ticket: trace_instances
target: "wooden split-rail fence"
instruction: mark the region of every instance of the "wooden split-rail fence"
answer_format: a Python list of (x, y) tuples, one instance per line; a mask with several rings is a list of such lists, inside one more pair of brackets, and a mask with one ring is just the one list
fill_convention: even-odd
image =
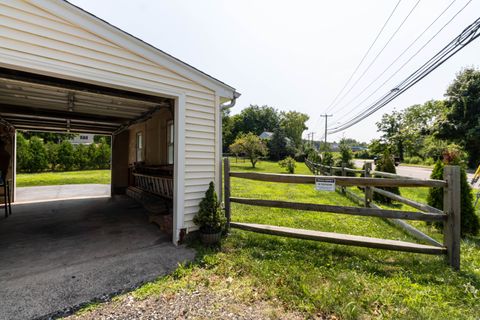
[[(445, 166), (444, 171), (445, 180), (422, 180), (391, 175), (388, 179), (371, 176), (371, 172), (362, 177), (340, 176), (332, 176), (335, 171), (331, 171), (332, 175), (325, 176), (313, 175), (274, 174), (245, 172), (230, 172), (229, 158), (224, 158), (224, 202), (227, 221), (227, 229), (236, 228), (260, 233), (327, 242), (331, 243), (390, 250), (430, 254), (445, 255), (449, 265), (456, 269), (460, 269), (460, 168), (456, 166)], [(310, 230), (297, 229), (277, 226), (238, 222), (232, 221), (231, 202), (255, 206), (277, 208), (284, 208), (317, 212), (321, 214), (326, 212), (331, 213), (385, 218), (399, 220), (414, 220), (431, 222), (444, 221), (444, 235), (443, 244), (434, 240), (428, 245), (409, 242)], [(269, 182), (303, 184), (315, 184), (317, 178), (331, 178), (335, 180), (335, 184), (342, 188), (353, 186), (364, 187), (366, 207), (340, 206), (286, 201), (231, 197), (231, 177)], [(399, 196), (378, 188), (379, 187), (440, 187), (444, 189), (444, 211)], [(372, 205), (372, 192), (378, 192), (420, 210), (421, 211), (413, 211), (385, 209)]]

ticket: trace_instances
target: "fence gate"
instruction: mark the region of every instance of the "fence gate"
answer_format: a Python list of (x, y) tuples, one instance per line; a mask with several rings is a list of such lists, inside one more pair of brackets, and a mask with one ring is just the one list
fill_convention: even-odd
[[(390, 179), (371, 177), (360, 177), (334, 176), (335, 182), (339, 187), (358, 186), (363, 187), (368, 190), (382, 190), (375, 187), (442, 187), (444, 191), (444, 211), (409, 200), (409, 204), (417, 209), (421, 206), (426, 212), (384, 209), (377, 207), (353, 207), (283, 201), (232, 197), (230, 181), (232, 177), (268, 182), (306, 184), (315, 184), (315, 178), (332, 178), (332, 176), (277, 174), (273, 174), (246, 172), (230, 172), (229, 158), (224, 158), (224, 192), (225, 212), (227, 220), (227, 229), (236, 228), (266, 234), (319, 241), (347, 245), (410, 252), (428, 254), (446, 255), (447, 263), (455, 269), (460, 269), (460, 166), (446, 166), (444, 170), (445, 180), (424, 180), (408, 178), (394, 178)], [(434, 222), (439, 221), (444, 221), (444, 244), (433, 241), (431, 245), (427, 245), (410, 242), (318, 231), (249, 223), (244, 223), (231, 221), (231, 202), (255, 206), (278, 208), (284, 208), (300, 210), (354, 215), (406, 220), (414, 220)]]

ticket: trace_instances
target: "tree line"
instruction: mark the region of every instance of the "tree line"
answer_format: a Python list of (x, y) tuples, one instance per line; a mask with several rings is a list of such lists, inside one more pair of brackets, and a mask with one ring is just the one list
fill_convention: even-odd
[(65, 171), (95, 169), (110, 169), (111, 150), (109, 137), (95, 137), (95, 142), (89, 145), (74, 145), (68, 140), (75, 135), (68, 135), (52, 133), (44, 133), (18, 132), (17, 137), (17, 168), (18, 172), (23, 172), (34, 173), (46, 171)]
[(381, 138), (372, 140), (369, 146), (369, 153), (374, 154), (381, 154), (387, 149), (392, 153), (399, 156), (403, 160), (415, 163), (427, 161), (428, 164), (432, 164), (437, 160), (441, 159), (445, 149), (456, 149), (461, 151), (459, 157), (464, 160), (469, 167), (476, 168), (480, 163), (480, 71), (473, 68), (466, 68), (457, 74), (456, 77), (447, 89), (443, 100), (432, 100), (422, 104), (413, 105), (401, 111), (394, 111), (388, 114), (384, 114), (381, 120), (377, 124), (378, 131), (382, 133)]
[[(223, 152), (229, 152), (237, 154), (248, 154), (254, 166), (259, 157), (267, 157), (271, 160), (278, 160), (283, 159), (289, 156), (298, 158), (305, 154), (304, 145), (302, 138), (302, 134), (307, 128), (306, 123), (310, 117), (306, 114), (295, 111), (280, 111), (273, 107), (267, 106), (250, 105), (238, 114), (231, 116), (229, 110), (225, 110), (223, 114), (222, 130), (223, 136)], [(258, 136), (264, 132), (270, 132), (274, 134), (268, 139), (262, 141)], [(247, 149), (252, 150), (252, 152), (247, 152)]]

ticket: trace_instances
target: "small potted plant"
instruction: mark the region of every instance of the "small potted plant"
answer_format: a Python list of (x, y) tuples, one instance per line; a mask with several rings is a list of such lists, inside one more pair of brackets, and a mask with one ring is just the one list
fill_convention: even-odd
[(221, 206), (217, 199), (217, 195), (215, 191), (214, 183), (210, 181), (209, 187), (205, 194), (205, 196), (200, 203), (200, 207), (199, 211), (194, 218), (194, 223), (200, 227), (200, 237), (202, 242), (206, 245), (212, 245), (219, 242), (226, 222), (226, 219), (222, 211)]

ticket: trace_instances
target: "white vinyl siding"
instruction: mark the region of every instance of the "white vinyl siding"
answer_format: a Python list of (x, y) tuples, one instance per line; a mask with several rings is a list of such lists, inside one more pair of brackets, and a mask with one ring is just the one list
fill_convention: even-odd
[(194, 215), (198, 210), (198, 205), (210, 181), (214, 181), (219, 174), (215, 174), (216, 163), (216, 124), (218, 105), (216, 105), (215, 92), (199, 84), (101, 37), (50, 13), (26, 1), (14, 0), (0, 0), (0, 66), (96, 84), (105, 85), (144, 93), (167, 92), (182, 92), (185, 96), (185, 141), (175, 141), (175, 143), (185, 143), (185, 178), (184, 226), (190, 231), (195, 228), (192, 220)]

